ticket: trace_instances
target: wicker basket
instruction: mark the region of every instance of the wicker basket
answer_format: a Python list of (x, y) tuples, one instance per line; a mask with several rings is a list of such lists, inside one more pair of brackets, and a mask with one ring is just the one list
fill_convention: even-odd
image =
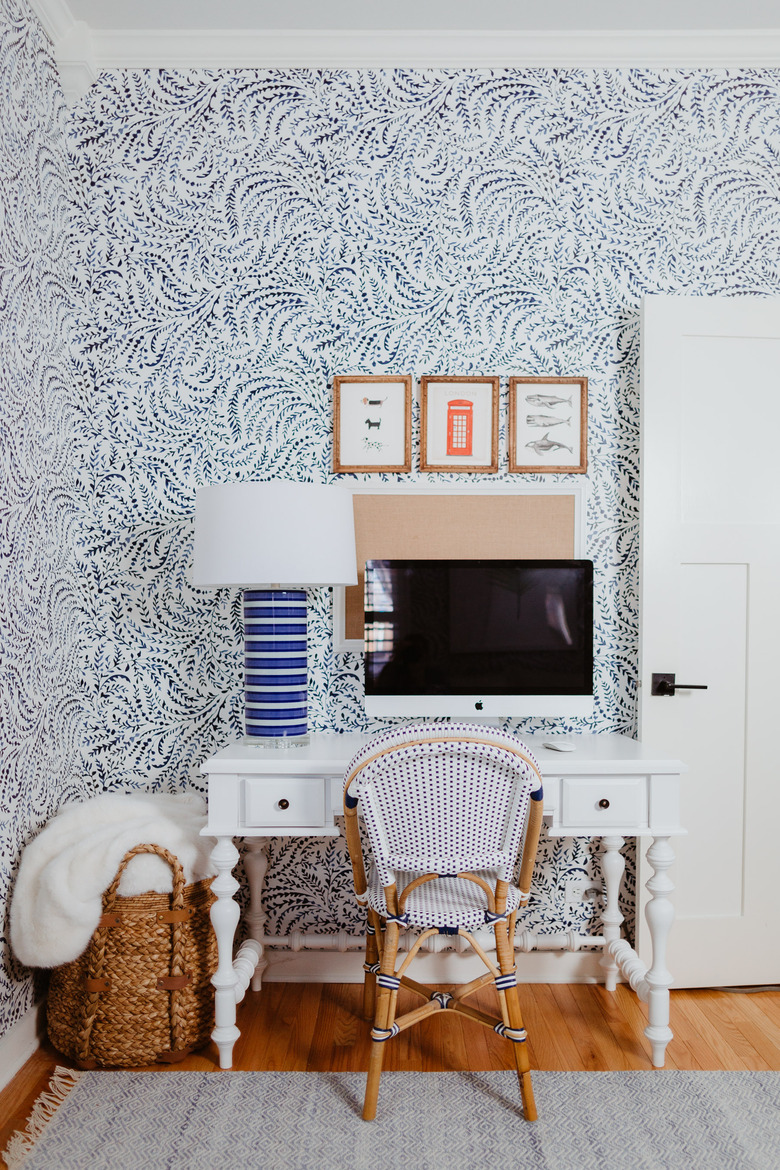
[[(177, 1061), (207, 1042), (214, 1020), (214, 994), (210, 979), (217, 965), (217, 947), (208, 912), (214, 899), (207, 879), (185, 886), (181, 864), (174, 855), (159, 846), (143, 844), (131, 849), (123, 858), (114, 881), (103, 897), (103, 915), (86, 951), (74, 961), (53, 970), (47, 1004), (48, 1033), (53, 1046), (82, 1067), (139, 1067), (162, 1061)], [(173, 869), (173, 894), (147, 893), (130, 897), (117, 896), (120, 879), (131, 858), (140, 853), (154, 853), (165, 859)]]

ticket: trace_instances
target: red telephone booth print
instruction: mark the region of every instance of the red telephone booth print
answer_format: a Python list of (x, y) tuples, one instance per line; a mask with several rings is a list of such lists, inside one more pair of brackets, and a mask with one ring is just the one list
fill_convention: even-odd
[(447, 428), (447, 455), (454, 456), (472, 456), (473, 401), (462, 399), (448, 401)]

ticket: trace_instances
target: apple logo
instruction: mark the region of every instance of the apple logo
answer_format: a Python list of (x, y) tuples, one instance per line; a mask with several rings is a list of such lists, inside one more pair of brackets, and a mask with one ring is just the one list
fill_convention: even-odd
[(483, 708), (483, 701), (479, 700), (475, 702), (475, 709), (481, 711)]

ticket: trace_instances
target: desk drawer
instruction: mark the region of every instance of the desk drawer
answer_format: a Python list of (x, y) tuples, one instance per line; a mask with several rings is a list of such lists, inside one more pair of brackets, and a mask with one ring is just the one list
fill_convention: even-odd
[(593, 826), (597, 832), (600, 826), (642, 826), (648, 823), (646, 777), (610, 777), (609, 779), (581, 781), (562, 779), (562, 799), (561, 820), (565, 826)]
[(243, 776), (242, 781), (244, 827), (267, 827), (283, 833), (284, 827), (322, 827), (325, 822), (327, 779), (323, 777), (299, 776)]

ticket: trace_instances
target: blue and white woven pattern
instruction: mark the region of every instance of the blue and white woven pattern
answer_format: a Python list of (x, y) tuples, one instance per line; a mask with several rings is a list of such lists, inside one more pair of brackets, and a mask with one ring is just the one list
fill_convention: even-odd
[[(457, 926), (469, 930), (474, 930), (486, 924), (487, 899), (484, 890), (470, 880), (448, 875), (422, 884), (411, 891), (405, 904), (405, 913), (408, 917), (408, 925), (413, 928), (440, 928)], [(368, 880), (367, 897), (369, 906), (383, 917), (389, 917), (383, 889), (376, 868), (372, 867)], [(419, 870), (395, 870), (395, 876), (399, 892), (419, 875)], [(521, 897), (519, 889), (510, 883), (507, 899), (507, 910), (511, 912), (518, 907)], [(485, 869), (472, 871), (484, 879), (491, 888), (495, 888), (498, 871)]]
[[(521, 742), (508, 733), (466, 724), (452, 724), (448, 728), (427, 724), (393, 731), (377, 738), (354, 757), (347, 771), (348, 797), (359, 800), (373, 856), (368, 892), (369, 904), (386, 917), (382, 887), (398, 884), (399, 890), (420, 873), (454, 874), (489, 870), (493, 886), (498, 878), (510, 882), (520, 845), (531, 793), (542, 795), (537, 763)], [(447, 876), (412, 891), (407, 909), (417, 925), (478, 925), (484, 923), (487, 904), (484, 892), (472, 883)], [(513, 888), (511, 907), (517, 907), (521, 894)]]
[(541, 1117), (533, 1126), (524, 1126), (507, 1107), (507, 1071), (455, 1072), (386, 1071), (383, 1076), (394, 1106), (382, 1118), (381, 1142), (373, 1126), (360, 1124), (352, 1114), (364, 1088), (364, 1073), (286, 1071), (213, 1073), (181, 1071), (167, 1075), (101, 1071), (70, 1074), (76, 1085), (30, 1153), (20, 1141), (15, 1150), (25, 1170), (84, 1167), (94, 1170), (144, 1170), (185, 1165), (189, 1170), (212, 1170), (217, 1165), (282, 1167), (286, 1170), (395, 1170), (409, 1164), (420, 1170), (472, 1170), (476, 1167), (521, 1167), (548, 1170), (627, 1168), (638, 1170), (689, 1167), (693, 1170), (776, 1170), (778, 1072), (663, 1071), (591, 1072), (537, 1071), (534, 1076)]
[(245, 729), (248, 736), (267, 739), (304, 736), (307, 730), (307, 603), (305, 590), (253, 590), (244, 592), (243, 601), (245, 649)]

